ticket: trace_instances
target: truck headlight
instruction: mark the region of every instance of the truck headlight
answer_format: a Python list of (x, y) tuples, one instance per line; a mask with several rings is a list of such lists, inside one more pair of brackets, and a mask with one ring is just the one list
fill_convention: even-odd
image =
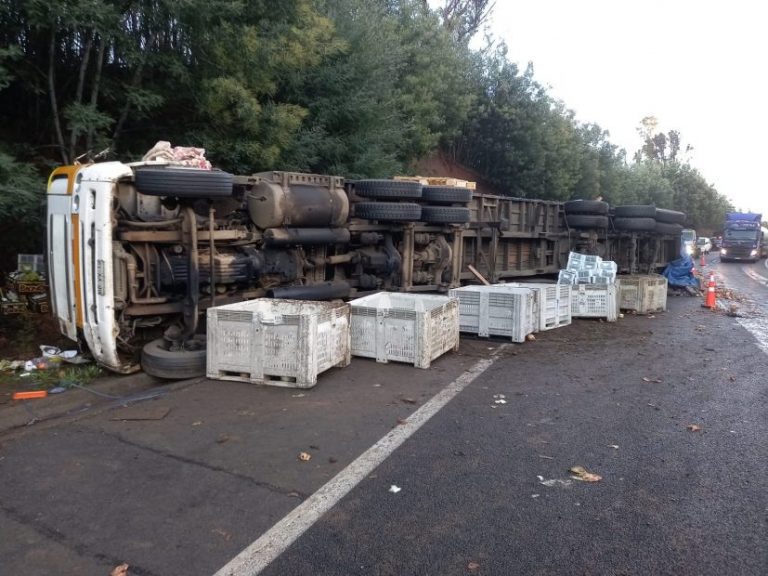
[(752, 249), (754, 250), (751, 250), (750, 255), (752, 257), (757, 256), (758, 251), (756, 249)]
[(720, 251), (721, 256), (727, 254), (727, 250), (725, 248), (721, 248)]

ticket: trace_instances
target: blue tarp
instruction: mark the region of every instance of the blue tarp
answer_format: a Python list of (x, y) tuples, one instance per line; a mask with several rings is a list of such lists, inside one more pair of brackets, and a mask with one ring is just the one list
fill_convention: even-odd
[(699, 287), (699, 282), (692, 272), (694, 267), (693, 259), (687, 255), (669, 263), (661, 275), (666, 277), (670, 286), (692, 286)]

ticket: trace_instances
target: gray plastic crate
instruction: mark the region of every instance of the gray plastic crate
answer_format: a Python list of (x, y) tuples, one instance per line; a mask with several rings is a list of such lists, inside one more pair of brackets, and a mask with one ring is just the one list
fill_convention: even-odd
[(457, 351), (459, 347), (459, 302), (455, 299), (446, 296), (381, 292), (350, 301), (351, 313), (351, 353), (355, 356), (374, 358), (378, 362), (394, 361), (412, 363), (419, 368), (429, 368), (431, 361), (451, 350)]
[(264, 298), (210, 308), (207, 312), (207, 378), (240, 381), (286, 387), (309, 388), (316, 384), (318, 374), (335, 366), (343, 367), (350, 363), (350, 311), (348, 305), (343, 303), (271, 299)]
[(628, 275), (620, 277), (619, 308), (625, 310), (633, 311), (639, 314), (645, 314), (667, 310), (667, 293), (668, 283), (666, 277), (656, 274), (647, 275)]
[(618, 287), (614, 284), (607, 285), (589, 284), (572, 285), (571, 308), (572, 317), (577, 318), (604, 318), (608, 321), (616, 321), (618, 318)]
[(528, 335), (536, 331), (538, 323), (534, 321), (534, 304), (536, 296), (533, 290), (516, 286), (501, 284), (486, 286), (468, 286), (450, 290), (449, 294), (459, 299), (459, 322), (461, 331), (484, 337), (491, 336), (501, 336), (510, 338), (514, 342), (524, 342)]

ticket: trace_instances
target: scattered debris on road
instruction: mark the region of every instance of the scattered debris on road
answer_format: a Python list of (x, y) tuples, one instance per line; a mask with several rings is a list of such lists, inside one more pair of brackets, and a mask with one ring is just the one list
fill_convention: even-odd
[(393, 485), (390, 486), (389, 491), (390, 493), (394, 493), (395, 494), (401, 491), (401, 488), (393, 484)]
[(659, 378), (656, 378), (644, 377), (641, 379), (645, 382), (652, 383), (663, 383), (663, 380)]
[(587, 471), (584, 467), (580, 466), (574, 466), (568, 469), (571, 474), (573, 479), (585, 482), (598, 482), (602, 480), (602, 476)]
[(304, 452), (300, 452), (298, 456), (298, 460), (305, 462), (309, 461), (312, 457), (310, 453)]
[(608, 446), (608, 447), (614, 449), (614, 450), (618, 450), (619, 449), (619, 445), (613, 444), (609, 445)]
[(567, 479), (546, 479), (540, 475), (536, 477), (538, 478), (539, 483), (547, 487), (554, 487), (558, 486), (565, 487), (569, 487), (572, 485), (572, 481)]
[(467, 566), (467, 570), (474, 573), (478, 571), (480, 567), (480, 564), (476, 562), (472, 561), (470, 562), (469, 562)]
[(694, 424), (690, 424), (686, 427), (689, 431), (693, 432), (697, 432), (701, 430), (702, 428), (698, 425)]

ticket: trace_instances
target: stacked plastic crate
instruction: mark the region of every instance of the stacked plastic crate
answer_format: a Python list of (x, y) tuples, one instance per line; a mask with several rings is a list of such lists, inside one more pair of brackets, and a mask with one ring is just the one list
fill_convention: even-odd
[(603, 261), (599, 255), (588, 255), (570, 252), (566, 269), (560, 271), (558, 283), (572, 285), (571, 312), (573, 317), (581, 317), (604, 318), (611, 322), (618, 319), (618, 309), (617, 265), (614, 261)]

